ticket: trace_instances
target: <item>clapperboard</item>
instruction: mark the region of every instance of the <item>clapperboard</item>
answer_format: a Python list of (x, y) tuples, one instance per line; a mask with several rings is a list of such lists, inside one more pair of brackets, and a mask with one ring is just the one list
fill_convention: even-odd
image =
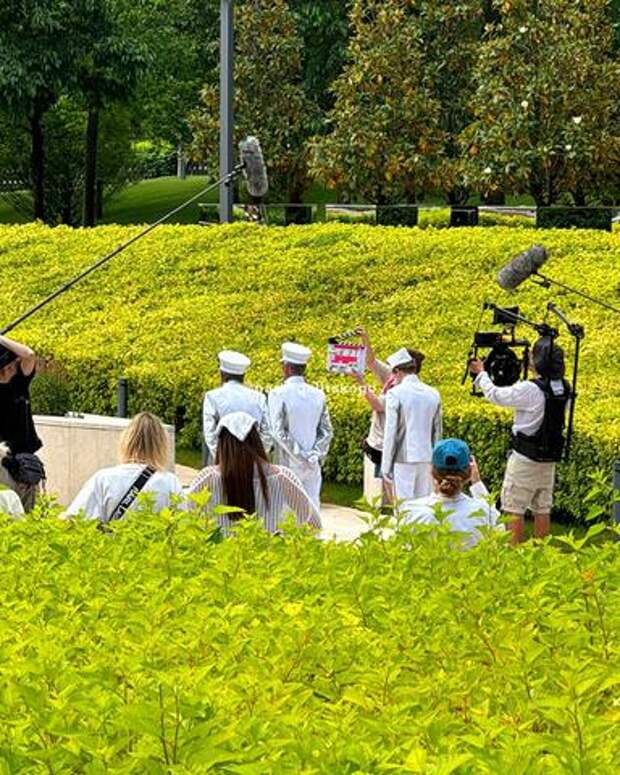
[(338, 341), (338, 338), (335, 337), (328, 342), (327, 361), (327, 368), (330, 373), (345, 374), (364, 374), (366, 367), (366, 349), (363, 345)]

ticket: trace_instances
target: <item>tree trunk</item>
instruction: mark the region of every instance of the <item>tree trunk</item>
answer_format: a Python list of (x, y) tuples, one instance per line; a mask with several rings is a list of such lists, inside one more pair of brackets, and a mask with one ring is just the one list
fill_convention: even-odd
[(83, 225), (86, 227), (92, 227), (96, 225), (97, 221), (97, 159), (98, 143), (99, 111), (98, 107), (89, 107), (86, 134), (85, 159), (84, 203), (83, 214)]
[(186, 180), (187, 168), (187, 161), (185, 156), (181, 145), (177, 145), (177, 178), (182, 180)]
[(579, 185), (577, 185), (573, 194), (574, 202), (575, 206), (580, 207), (585, 207), (587, 204), (586, 199), (586, 195), (584, 189)]
[(103, 216), (103, 204), (104, 188), (103, 181), (98, 179), (96, 184), (97, 196), (97, 220), (99, 221)]
[(31, 117), (31, 173), (33, 200), (33, 212), (34, 218), (45, 222), (47, 214), (46, 209), (45, 184), (45, 149), (43, 123), (45, 108), (41, 98), (35, 96)]

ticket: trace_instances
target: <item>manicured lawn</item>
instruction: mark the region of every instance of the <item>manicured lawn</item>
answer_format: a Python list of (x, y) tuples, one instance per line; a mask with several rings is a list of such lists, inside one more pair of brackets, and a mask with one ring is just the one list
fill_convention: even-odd
[[(180, 180), (174, 177), (165, 177), (141, 181), (127, 187), (105, 203), (102, 223), (134, 224), (151, 223), (210, 185), (211, 179), (205, 176), (191, 176), (184, 180)], [(306, 203), (337, 203), (339, 199), (337, 192), (329, 191), (317, 184), (312, 184), (303, 198)], [(23, 223), (29, 219), (16, 212), (6, 198), (0, 194), (0, 223)], [(176, 224), (196, 224), (199, 219), (198, 203), (195, 203), (173, 217), (170, 222)], [(527, 197), (507, 197), (507, 205), (529, 205), (532, 201)], [(441, 197), (428, 196), (422, 204), (427, 207), (446, 205)], [(218, 192), (216, 190), (200, 198), (199, 202), (218, 202)], [(479, 198), (474, 196), (472, 203), (479, 204)]]
[[(127, 187), (105, 205), (102, 223), (132, 224), (137, 223), (152, 223), (208, 186), (211, 180), (203, 176), (192, 176), (182, 180), (172, 177), (165, 177), (142, 181)], [(177, 213), (169, 222), (179, 224), (197, 224), (199, 219), (198, 202)], [(198, 201), (217, 201), (217, 189)]]
[(0, 194), (0, 223), (6, 224), (23, 223), (27, 222), (28, 219), (15, 210), (5, 196)]

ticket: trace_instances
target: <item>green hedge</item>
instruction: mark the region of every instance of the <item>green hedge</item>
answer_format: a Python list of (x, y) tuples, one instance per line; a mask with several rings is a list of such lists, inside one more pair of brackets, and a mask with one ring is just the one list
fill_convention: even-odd
[(235, 539), (219, 542), (211, 522), (202, 515), (165, 512), (157, 518), (143, 512), (115, 525), (113, 538), (84, 522), (67, 523), (38, 514), (20, 522), (0, 517), (0, 604), (2, 608), (0, 683), (0, 757), (4, 773), (98, 773), (203, 775), (425, 773), (440, 775), (475, 773), (617, 773), (620, 769), (619, 706), (620, 555), (612, 542), (597, 546), (565, 537), (562, 552), (553, 543), (513, 550), (497, 535), (469, 552), (457, 551), (453, 536), (440, 531), (403, 532), (385, 543), (369, 533), (356, 545), (321, 542), (296, 530), (276, 539), (251, 523), (243, 524)]
[[(422, 377), (440, 388), (445, 404), (447, 432), (466, 436), (482, 462), (483, 474), (496, 488), (502, 477), (508, 415), (471, 396), (459, 382), (483, 299), (515, 303), (495, 282), (496, 269), (533, 242), (529, 230), (499, 227), (458, 230), (416, 229), (326, 224), (280, 230), (237, 223), (227, 228), (166, 227), (145, 239), (15, 332), (44, 354), (54, 356), (69, 377), (74, 410), (113, 412), (116, 379), (123, 375), (131, 379), (131, 410), (150, 408), (171, 422), (181, 406), (190, 422), (183, 431), (183, 443), (198, 444), (200, 432), (200, 402), (204, 390), (217, 384), (216, 352), (226, 346), (247, 352), (255, 361), (249, 379), (265, 389), (280, 381), (279, 343), (292, 337), (315, 348), (309, 377), (327, 386), (337, 434), (326, 475), (340, 481), (359, 481), (361, 474), (359, 443), (367, 428), (367, 408), (348, 379), (327, 376), (324, 369), (326, 339), (331, 335), (365, 322), (381, 355), (405, 344), (421, 348), (428, 355)], [(581, 515), (588, 472), (600, 467), (610, 470), (612, 460), (620, 455), (620, 350), (617, 320), (611, 314), (575, 297), (525, 283), (516, 297), (527, 317), (542, 318), (548, 300), (555, 300), (567, 315), (587, 327), (573, 461), (560, 472), (559, 510)], [(0, 306), (6, 321), (136, 231), (118, 226), (85, 231), (28, 225), (0, 228)], [(544, 242), (553, 256), (544, 268), (548, 275), (617, 304), (620, 281), (620, 235), (600, 232), (547, 231)]]

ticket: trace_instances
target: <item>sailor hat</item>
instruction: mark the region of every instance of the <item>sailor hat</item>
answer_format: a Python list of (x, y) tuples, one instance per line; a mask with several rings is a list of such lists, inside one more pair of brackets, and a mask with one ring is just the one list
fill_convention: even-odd
[(393, 369), (407, 365), (411, 365), (414, 360), (409, 352), (406, 348), (401, 348), (386, 359), (387, 364)]
[(236, 351), (225, 350), (218, 353), (218, 358), (221, 371), (231, 375), (244, 375), (251, 364), (251, 360), (246, 356)]
[(306, 365), (312, 353), (310, 349), (302, 345), (291, 342), (286, 342), (282, 344), (282, 356), (281, 361), (287, 363), (295, 365)]

